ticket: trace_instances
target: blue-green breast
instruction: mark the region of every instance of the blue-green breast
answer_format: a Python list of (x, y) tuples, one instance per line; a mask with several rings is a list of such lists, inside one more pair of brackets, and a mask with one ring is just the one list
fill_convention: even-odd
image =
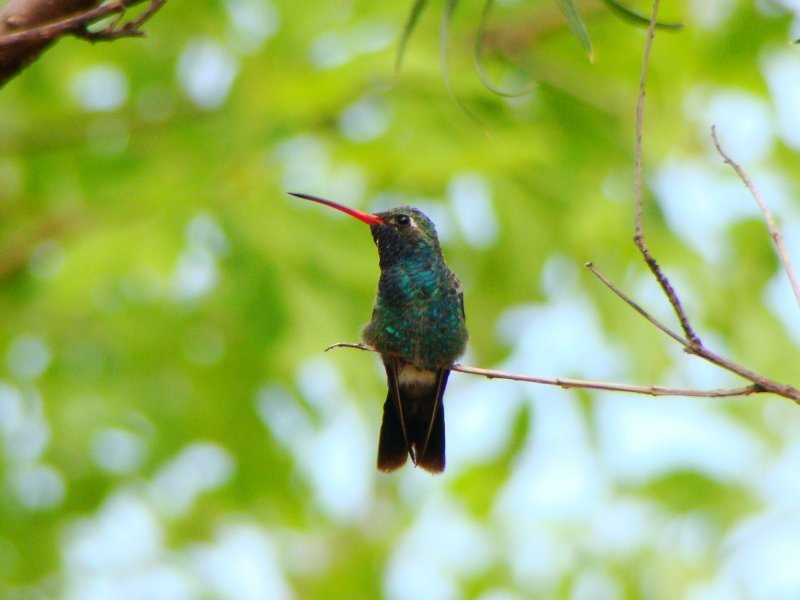
[[(388, 224), (372, 226), (372, 233), (380, 254), (381, 273), (372, 320), (363, 330), (363, 339), (382, 354), (395, 355), (421, 369), (430, 369), (449, 366), (463, 353), (468, 337), (464, 317), (461, 287), (456, 277), (444, 262), (432, 222), (420, 211), (406, 206), (379, 214)], [(407, 215), (413, 218), (409, 226), (397, 226), (396, 215)]]

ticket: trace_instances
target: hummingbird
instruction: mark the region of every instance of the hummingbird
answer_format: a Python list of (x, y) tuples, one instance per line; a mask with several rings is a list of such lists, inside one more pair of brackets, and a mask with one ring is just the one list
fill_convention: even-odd
[(380, 277), (371, 320), (362, 330), (362, 339), (380, 354), (387, 374), (388, 392), (384, 405), (376, 468), (384, 472), (394, 471), (405, 464), (409, 455), (413, 464), (433, 473), (441, 473), (445, 467), (445, 429), (443, 397), (451, 367), (464, 351), (468, 337), (461, 284), (444, 260), (434, 224), (424, 213), (413, 207), (403, 206), (372, 214), (312, 195), (289, 193), (294, 196), (322, 204), (343, 212), (368, 224), (379, 255)]

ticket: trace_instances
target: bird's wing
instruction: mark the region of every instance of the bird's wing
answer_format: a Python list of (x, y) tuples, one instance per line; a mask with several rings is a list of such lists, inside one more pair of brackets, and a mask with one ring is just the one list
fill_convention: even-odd
[(387, 357), (384, 362), (387, 375), (388, 390), (394, 404), (398, 413), (406, 448), (413, 464), (417, 465), (416, 455), (409, 441), (408, 430), (399, 388), (399, 384), (398, 369), (400, 365), (400, 360), (395, 357)]
[(466, 320), (465, 312), (464, 303), (464, 292), (463, 287), (457, 277), (455, 278), (456, 284), (456, 290), (458, 297), (460, 305), (462, 316)]
[[(441, 409), (443, 400), (443, 396), (450, 372), (449, 369), (441, 368), (436, 371), (436, 389), (433, 403), (431, 403), (431, 411), (425, 436), (421, 449), (417, 447), (420, 458), (423, 462), (423, 466), (429, 470), (440, 471), (444, 470), (444, 414)], [(439, 427), (442, 431), (437, 431), (437, 435), (440, 440), (434, 444), (434, 450), (435, 456), (427, 467), (424, 463), (427, 458), (427, 450), (435, 427)], [(439, 461), (438, 467), (434, 462)]]

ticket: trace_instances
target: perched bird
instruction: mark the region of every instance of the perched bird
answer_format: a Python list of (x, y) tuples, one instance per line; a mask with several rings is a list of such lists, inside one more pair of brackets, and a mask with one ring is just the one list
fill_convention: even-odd
[(381, 355), (387, 375), (388, 392), (384, 407), (376, 467), (388, 473), (402, 466), (410, 455), (413, 464), (433, 473), (443, 472), (445, 465), (445, 430), (443, 396), (451, 367), (464, 350), (468, 339), (461, 286), (456, 276), (445, 264), (434, 225), (428, 217), (417, 209), (405, 206), (370, 214), (318, 197), (297, 193), (291, 195), (323, 204), (346, 213), (368, 224), (379, 254), (380, 278), (371, 321), (363, 328), (362, 339)]

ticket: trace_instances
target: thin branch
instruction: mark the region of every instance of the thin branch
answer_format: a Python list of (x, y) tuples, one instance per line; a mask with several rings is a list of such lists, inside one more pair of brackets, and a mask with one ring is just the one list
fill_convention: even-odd
[[(139, 27), (150, 18), (165, 4), (166, 0), (150, 0), (150, 6), (137, 18), (117, 28), (119, 20), (130, 7), (141, 3), (146, 0), (115, 0), (108, 3), (53, 23), (7, 35), (0, 37), (0, 49), (21, 45), (49, 42), (65, 34), (70, 34), (94, 41), (108, 41), (124, 37), (139, 37), (145, 34)], [(96, 32), (90, 32), (85, 28), (90, 24), (110, 15), (120, 15), (117, 19), (104, 29)]]
[(644, 237), (638, 238), (634, 240), (651, 272), (656, 279), (670, 303), (679, 320), (682, 329), (692, 348), (699, 348), (703, 345), (701, 340), (694, 331), (683, 306), (676, 292), (668, 278), (662, 271), (660, 266), (650, 252), (645, 242)]
[[(635, 242), (650, 270), (655, 277), (676, 313), (685, 334), (685, 338), (660, 323), (596, 270), (591, 264), (587, 265), (598, 278), (621, 299), (669, 336), (683, 345), (686, 352), (700, 357), (709, 362), (749, 380), (758, 391), (770, 392), (792, 400), (800, 405), (800, 391), (792, 386), (776, 382), (707, 349), (694, 331), (676, 292), (650, 252), (645, 241), (643, 225), (642, 158), (643, 118), (647, 71), (657, 18), (659, 0), (654, 0), (641, 71), (636, 116), (635, 169)], [(715, 144), (725, 160), (735, 168), (762, 207), (762, 211), (766, 211), (765, 206), (744, 174), (722, 151), (714, 135)], [(773, 236), (777, 243), (780, 237)], [(768, 216), (768, 224), (772, 220)], [(800, 304), (800, 295), (797, 296)]]
[(621, 299), (641, 315), (646, 318), (649, 322), (678, 342), (685, 346), (690, 346), (688, 340), (659, 321), (643, 308), (639, 305), (601, 273), (591, 262), (587, 262), (585, 266), (605, 285)]
[(757, 203), (764, 217), (769, 232), (774, 242), (777, 253), (790, 283), (796, 300), (800, 307), (800, 287), (794, 273), (789, 254), (783, 242), (783, 237), (774, 220), (765, 202), (756, 188), (739, 164), (732, 160), (722, 148), (716, 133), (716, 126), (712, 124), (711, 131), (712, 138), (718, 152), (726, 164), (732, 167), (750, 192)]
[(643, 125), (646, 88), (646, 79), (652, 45), (655, 33), (659, 0), (654, 0), (653, 9), (648, 28), (643, 60), (641, 69), (637, 102), (635, 127), (636, 131), (635, 136), (634, 166), (635, 184), (635, 234), (637, 239), (643, 238), (643, 196), (642, 173), (642, 145)]
[[(101, 0), (9, 0), (0, 10), (0, 38), (22, 31), (60, 20), (89, 9), (99, 4)], [(50, 45), (53, 41), (23, 43), (3, 49), (0, 53), (0, 87), (30, 64)]]
[(650, 270), (658, 282), (674, 310), (686, 337), (694, 349), (702, 346), (702, 342), (693, 329), (683, 306), (677, 294), (650, 251), (645, 240), (643, 224), (642, 146), (644, 112), (646, 89), (646, 80), (651, 50), (656, 28), (659, 0), (654, 0), (652, 13), (648, 30), (641, 70), (637, 103), (634, 167), (635, 173), (635, 234), (634, 241)]
[[(146, 0), (114, 0), (98, 6), (102, 0), (10, 0), (0, 11), (0, 88), (38, 58), (43, 52), (64, 35), (72, 35), (92, 41), (110, 41), (125, 37), (140, 37), (144, 35), (141, 26), (148, 20), (165, 4), (166, 0), (150, 0), (149, 6), (136, 18), (120, 26), (119, 24), (128, 8)], [(93, 32), (88, 29), (89, 25), (112, 14), (117, 16), (102, 30)]]
[(601, 281), (619, 297), (650, 322), (674, 339), (683, 345), (686, 352), (692, 354), (735, 374), (751, 382), (758, 392), (769, 392), (792, 400), (800, 405), (800, 391), (792, 386), (774, 381), (708, 349), (702, 344), (691, 343), (688, 339), (683, 338), (662, 324), (606, 278), (590, 263), (588, 267)]
[[(111, 41), (123, 37), (142, 37), (146, 35), (141, 26), (149, 20), (166, 2), (166, 0), (150, 0), (149, 6), (136, 18), (126, 23), (120, 27), (117, 26), (124, 16), (125, 8), (121, 9), (114, 20), (105, 28), (96, 32), (91, 32), (84, 28), (77, 31), (75, 35), (91, 41)], [(130, 5), (139, 2), (143, 0), (128, 0)]]
[[(450, 367), (451, 370), (466, 374), (481, 376), (491, 379), (501, 379), (555, 386), (567, 389), (588, 389), (614, 391), (636, 394), (654, 396), (716, 397), (715, 398), (749, 395), (766, 392), (759, 386), (754, 384), (746, 387), (730, 389), (702, 390), (672, 388), (656, 386), (642, 386), (620, 383), (559, 378), (549, 378), (496, 370), (492, 370), (458, 364)], [(341, 342), (328, 346), (325, 351), (340, 347), (358, 349), (364, 351), (377, 352), (370, 345)]]

